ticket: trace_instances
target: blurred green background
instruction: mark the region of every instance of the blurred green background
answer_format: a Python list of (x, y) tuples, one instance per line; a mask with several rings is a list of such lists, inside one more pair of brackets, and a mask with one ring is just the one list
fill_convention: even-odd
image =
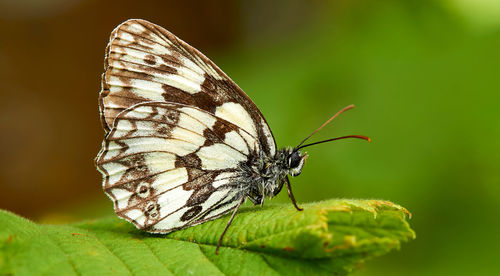
[[(93, 160), (100, 147), (103, 135), (98, 116), (97, 102), (104, 51), (111, 29), (128, 18), (143, 18), (165, 27), (206, 54), (240, 85), (260, 108), (270, 124), (279, 146), (295, 145), (339, 109), (353, 102), (357, 107), (341, 116), (311, 140), (316, 140), (350, 134), (366, 134), (374, 140), (371, 144), (356, 140), (346, 140), (309, 148), (310, 157), (300, 177), (292, 179), (296, 198), (302, 202), (338, 197), (387, 199), (405, 206), (414, 214), (410, 222), (417, 234), (417, 239), (403, 246), (402, 250), (369, 262), (353, 274), (358, 275), (500, 275), (500, 107), (500, 0), (395, 1), (284, 1), (110, 1), (84, 0), (10, 1), (0, 0), (0, 186), (0, 207), (41, 222), (68, 221), (112, 214), (112, 204), (101, 191), (100, 175), (95, 171)], [(289, 202), (285, 192), (273, 202)]]

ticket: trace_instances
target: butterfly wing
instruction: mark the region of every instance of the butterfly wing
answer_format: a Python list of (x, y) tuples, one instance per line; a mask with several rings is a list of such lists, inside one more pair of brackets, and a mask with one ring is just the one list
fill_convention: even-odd
[(116, 117), (96, 161), (98, 169), (104, 176), (103, 185), (106, 194), (113, 200), (115, 211), (120, 217), (132, 222), (139, 228), (152, 232), (168, 232), (216, 218), (236, 207), (244, 192), (241, 186), (242, 171), (238, 169), (241, 163), (246, 161), (253, 154), (261, 150), (257, 139), (245, 130), (206, 111), (190, 106), (169, 102), (148, 102), (135, 105), (119, 113)]
[(133, 19), (120, 24), (112, 33), (106, 50), (105, 67), (102, 82), (102, 90), (99, 96), (101, 120), (106, 131), (110, 131), (114, 121), (120, 112), (136, 104), (151, 101), (174, 102), (196, 107), (238, 126), (257, 138), (262, 150), (268, 155), (274, 155), (276, 151), (275, 141), (266, 121), (259, 110), (249, 97), (221, 70), (211, 61), (200, 52), (161, 27), (143, 20)]

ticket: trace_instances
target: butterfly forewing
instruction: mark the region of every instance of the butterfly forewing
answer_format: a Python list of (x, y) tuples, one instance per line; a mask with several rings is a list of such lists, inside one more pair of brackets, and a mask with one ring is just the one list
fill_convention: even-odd
[(138, 103), (153, 101), (159, 101), (179, 103), (198, 108), (234, 124), (245, 130), (250, 134), (257, 138), (262, 150), (267, 154), (273, 155), (276, 151), (275, 141), (269, 128), (264, 118), (259, 110), (251, 100), (229, 77), (204, 55), (166, 30), (156, 25), (143, 20), (128, 20), (117, 27), (112, 33), (106, 52), (105, 67), (106, 71), (103, 76), (103, 88), (100, 95), (100, 107), (103, 125), (106, 131), (110, 131), (114, 121), (119, 113)]

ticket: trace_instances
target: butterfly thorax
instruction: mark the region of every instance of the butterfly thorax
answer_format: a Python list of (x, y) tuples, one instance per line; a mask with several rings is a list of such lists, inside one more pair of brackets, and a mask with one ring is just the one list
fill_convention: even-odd
[(263, 154), (252, 159), (248, 163), (241, 167), (244, 172), (243, 182), (247, 189), (247, 195), (254, 204), (262, 204), (266, 196), (267, 197), (272, 198), (280, 192), (283, 186), (285, 179), (288, 175), (295, 176), (299, 175), (306, 159), (307, 155), (303, 155), (300, 151), (296, 151), (289, 147), (277, 151), (275, 155), (270, 156)]

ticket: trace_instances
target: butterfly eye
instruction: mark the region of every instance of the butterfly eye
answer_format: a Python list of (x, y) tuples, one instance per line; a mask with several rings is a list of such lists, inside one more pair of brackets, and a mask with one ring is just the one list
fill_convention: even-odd
[(301, 154), (297, 151), (295, 152), (293, 152), (291, 156), (289, 158), (289, 167), (291, 168), (295, 168), (299, 166), (302, 158), (300, 155)]

